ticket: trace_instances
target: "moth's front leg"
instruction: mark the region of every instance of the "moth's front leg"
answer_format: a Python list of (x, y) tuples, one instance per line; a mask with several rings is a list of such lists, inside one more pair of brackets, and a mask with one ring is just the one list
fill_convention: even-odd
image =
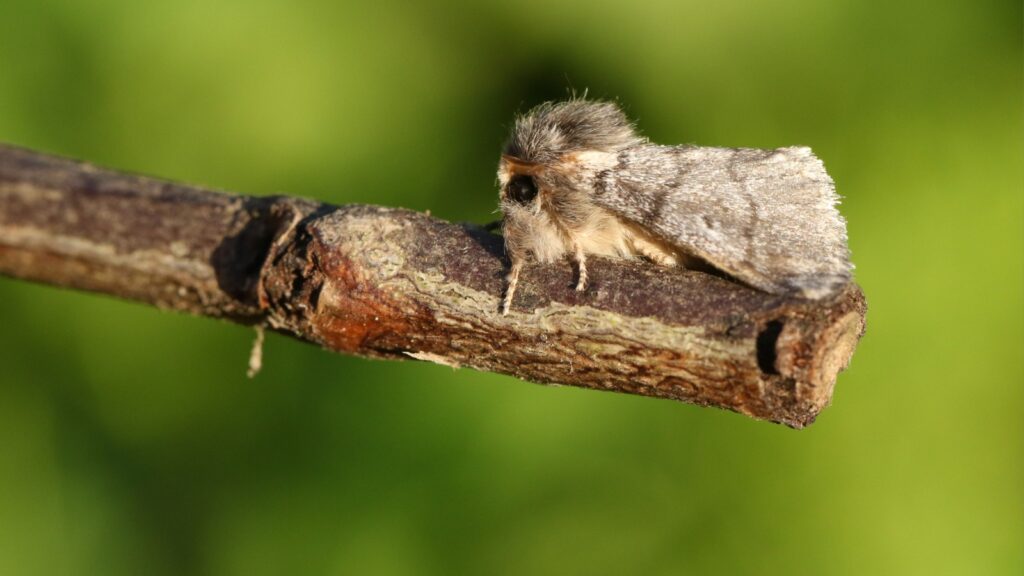
[(588, 278), (587, 274), (586, 259), (585, 254), (582, 248), (579, 244), (575, 244), (575, 256), (578, 266), (578, 272), (579, 274), (576, 289), (577, 292), (581, 292), (585, 290)]
[(509, 311), (515, 291), (517, 287), (519, 277), (524, 261), (522, 258), (517, 258), (513, 257), (510, 270), (506, 278), (507, 282), (506, 292), (504, 298), (502, 306), (502, 315), (507, 315)]

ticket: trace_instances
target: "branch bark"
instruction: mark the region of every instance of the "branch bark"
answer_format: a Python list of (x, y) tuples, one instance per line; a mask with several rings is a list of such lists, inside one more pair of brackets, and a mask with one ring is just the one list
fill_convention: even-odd
[(253, 325), (260, 324), (338, 352), (378, 358), (411, 358), (513, 375), (526, 380), (632, 393), (720, 407), (798, 428), (810, 424), (831, 399), (836, 376), (846, 366), (864, 329), (866, 306), (862, 291), (853, 283), (834, 299), (813, 301), (766, 294), (703, 272), (659, 268), (645, 263), (594, 259), (590, 266), (592, 284), (584, 294), (574, 292), (571, 264), (533, 265), (524, 270), (512, 314), (498, 313), (506, 265), (501, 239), (477, 226), (452, 224), (409, 210), (357, 205), (337, 207), (296, 198), (239, 196), (113, 171), (0, 144), (0, 275), (108, 294), (161, 307)]

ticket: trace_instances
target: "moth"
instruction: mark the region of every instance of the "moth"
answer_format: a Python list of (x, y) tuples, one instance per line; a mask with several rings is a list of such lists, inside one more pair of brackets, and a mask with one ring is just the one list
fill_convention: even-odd
[(658, 145), (641, 136), (615, 103), (574, 98), (567, 101), (543, 103), (517, 118), (499, 161), (498, 175), (502, 230), (510, 264), (502, 312), (509, 313), (522, 268), (530, 258), (546, 264), (570, 256), (578, 265), (577, 291), (587, 288), (587, 257), (642, 258), (662, 266), (708, 266), (743, 283), (767, 292), (817, 299), (831, 295), (851, 280), (851, 271), (845, 222), (837, 210), (838, 196), (822, 162), (806, 147), (791, 147), (772, 150)]

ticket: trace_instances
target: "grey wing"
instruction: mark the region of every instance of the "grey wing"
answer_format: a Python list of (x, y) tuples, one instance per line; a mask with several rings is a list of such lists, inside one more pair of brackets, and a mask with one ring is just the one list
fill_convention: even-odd
[(833, 183), (822, 163), (806, 146), (770, 150), (644, 145), (620, 151), (616, 167), (597, 174), (594, 184), (594, 202), (685, 252), (697, 256), (742, 281), (771, 293), (797, 293), (810, 299), (828, 296), (850, 281), (852, 267), (849, 258), (845, 223), (836, 207), (838, 200)]

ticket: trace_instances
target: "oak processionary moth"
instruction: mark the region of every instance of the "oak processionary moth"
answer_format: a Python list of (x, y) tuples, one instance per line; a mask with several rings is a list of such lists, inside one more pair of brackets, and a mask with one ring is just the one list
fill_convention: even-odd
[(578, 265), (578, 292), (587, 287), (587, 255), (626, 258), (642, 257), (662, 266), (711, 267), (744, 283), (767, 292), (819, 299), (832, 295), (852, 279), (845, 223), (837, 209), (838, 197), (823, 164), (806, 146), (771, 150), (657, 145), (640, 136), (616, 104), (575, 98), (562, 102), (546, 102), (517, 118), (498, 165), (504, 241), (511, 263), (502, 311), (508, 314), (523, 265), (531, 257), (540, 262), (551, 262), (569, 255)]

